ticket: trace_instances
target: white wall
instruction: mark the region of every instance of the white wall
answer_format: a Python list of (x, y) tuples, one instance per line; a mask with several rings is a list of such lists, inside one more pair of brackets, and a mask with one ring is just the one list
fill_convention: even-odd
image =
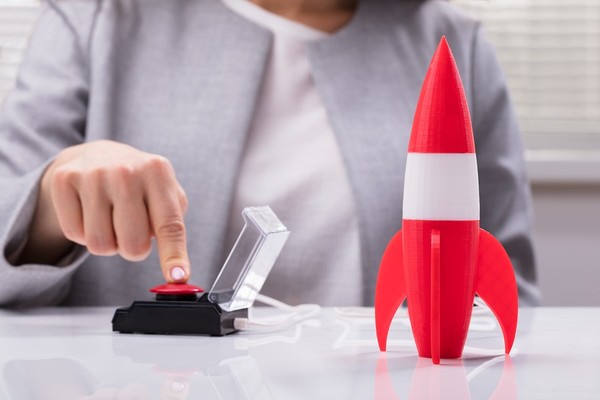
[(534, 211), (535, 215), (534, 226), (538, 264), (539, 282), (544, 296), (544, 305), (553, 306), (600, 306), (600, 184), (563, 183), (559, 184), (543, 183), (533, 184)]

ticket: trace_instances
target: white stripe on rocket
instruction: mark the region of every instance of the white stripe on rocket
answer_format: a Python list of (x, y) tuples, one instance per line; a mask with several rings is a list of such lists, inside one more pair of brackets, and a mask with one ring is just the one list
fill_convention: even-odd
[(403, 219), (420, 220), (480, 220), (480, 214), (478, 177), (476, 153), (408, 153), (407, 158), (404, 187), (403, 214)]

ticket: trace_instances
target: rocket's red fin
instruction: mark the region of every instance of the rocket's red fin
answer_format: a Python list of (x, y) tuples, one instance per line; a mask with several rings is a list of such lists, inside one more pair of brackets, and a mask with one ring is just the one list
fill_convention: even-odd
[(485, 230), (480, 229), (479, 240), (479, 253), (477, 279), (475, 283), (475, 291), (493, 312), (501, 327), (504, 337), (506, 354), (510, 353), (514, 340), (516, 331), (518, 314), (518, 297), (516, 281), (511, 262), (506, 252), (498, 240)]
[(440, 363), (440, 288), (440, 233), (439, 229), (433, 229), (431, 235), (431, 353), (432, 361), (435, 365)]
[(378, 344), (381, 351), (386, 351), (387, 338), (390, 325), (397, 310), (406, 297), (406, 288), (404, 275), (403, 254), (402, 231), (398, 231), (390, 241), (385, 251), (380, 264), (376, 287), (375, 300), (375, 319)]

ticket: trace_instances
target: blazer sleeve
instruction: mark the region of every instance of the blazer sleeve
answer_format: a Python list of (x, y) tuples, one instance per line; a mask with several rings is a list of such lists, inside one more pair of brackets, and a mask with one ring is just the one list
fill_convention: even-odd
[(87, 60), (85, 45), (87, 38), (71, 23), (68, 14), (51, 1), (47, 1), (30, 39), (29, 46), (19, 70), (15, 88), (5, 99), (0, 114), (0, 242), (2, 250), (0, 257), (0, 307), (19, 307), (57, 304), (67, 294), (71, 275), (87, 256), (85, 249), (78, 246), (56, 266), (44, 265), (13, 265), (26, 240), (27, 233), (36, 205), (39, 181), (47, 165), (60, 150), (84, 141), (88, 93)]
[(512, 106), (505, 77), (501, 70), (492, 46), (479, 24), (473, 39), (471, 78), (472, 84), (472, 121), (475, 137), (479, 170), (481, 215), (481, 227), (489, 231), (502, 243), (509, 255), (514, 267), (521, 305), (538, 305), (541, 297), (537, 284), (532, 234), (532, 213), (531, 196), (524, 158), (524, 152), (515, 113)]

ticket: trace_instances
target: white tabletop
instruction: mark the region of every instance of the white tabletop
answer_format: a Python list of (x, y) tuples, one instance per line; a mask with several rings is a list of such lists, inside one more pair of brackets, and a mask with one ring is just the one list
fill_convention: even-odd
[[(516, 342), (510, 358), (482, 353), (482, 349), (502, 349), (502, 337), (497, 325), (492, 331), (470, 330), (463, 360), (442, 360), (442, 365), (435, 366), (427, 359), (419, 359), (404, 320), (395, 321), (392, 327), (388, 352), (384, 355), (377, 349), (372, 319), (368, 317), (372, 310), (362, 309), (367, 318), (344, 318), (331, 309), (323, 309), (318, 320), (310, 320), (286, 330), (269, 334), (239, 333), (223, 337), (136, 335), (117, 334), (111, 331), (112, 308), (54, 308), (18, 312), (0, 311), (0, 399), (136, 399), (378, 399), (482, 399), (491, 397), (501, 399), (600, 399), (600, 308), (555, 308), (521, 309)], [(257, 313), (260, 317), (270, 310), (261, 309)]]

